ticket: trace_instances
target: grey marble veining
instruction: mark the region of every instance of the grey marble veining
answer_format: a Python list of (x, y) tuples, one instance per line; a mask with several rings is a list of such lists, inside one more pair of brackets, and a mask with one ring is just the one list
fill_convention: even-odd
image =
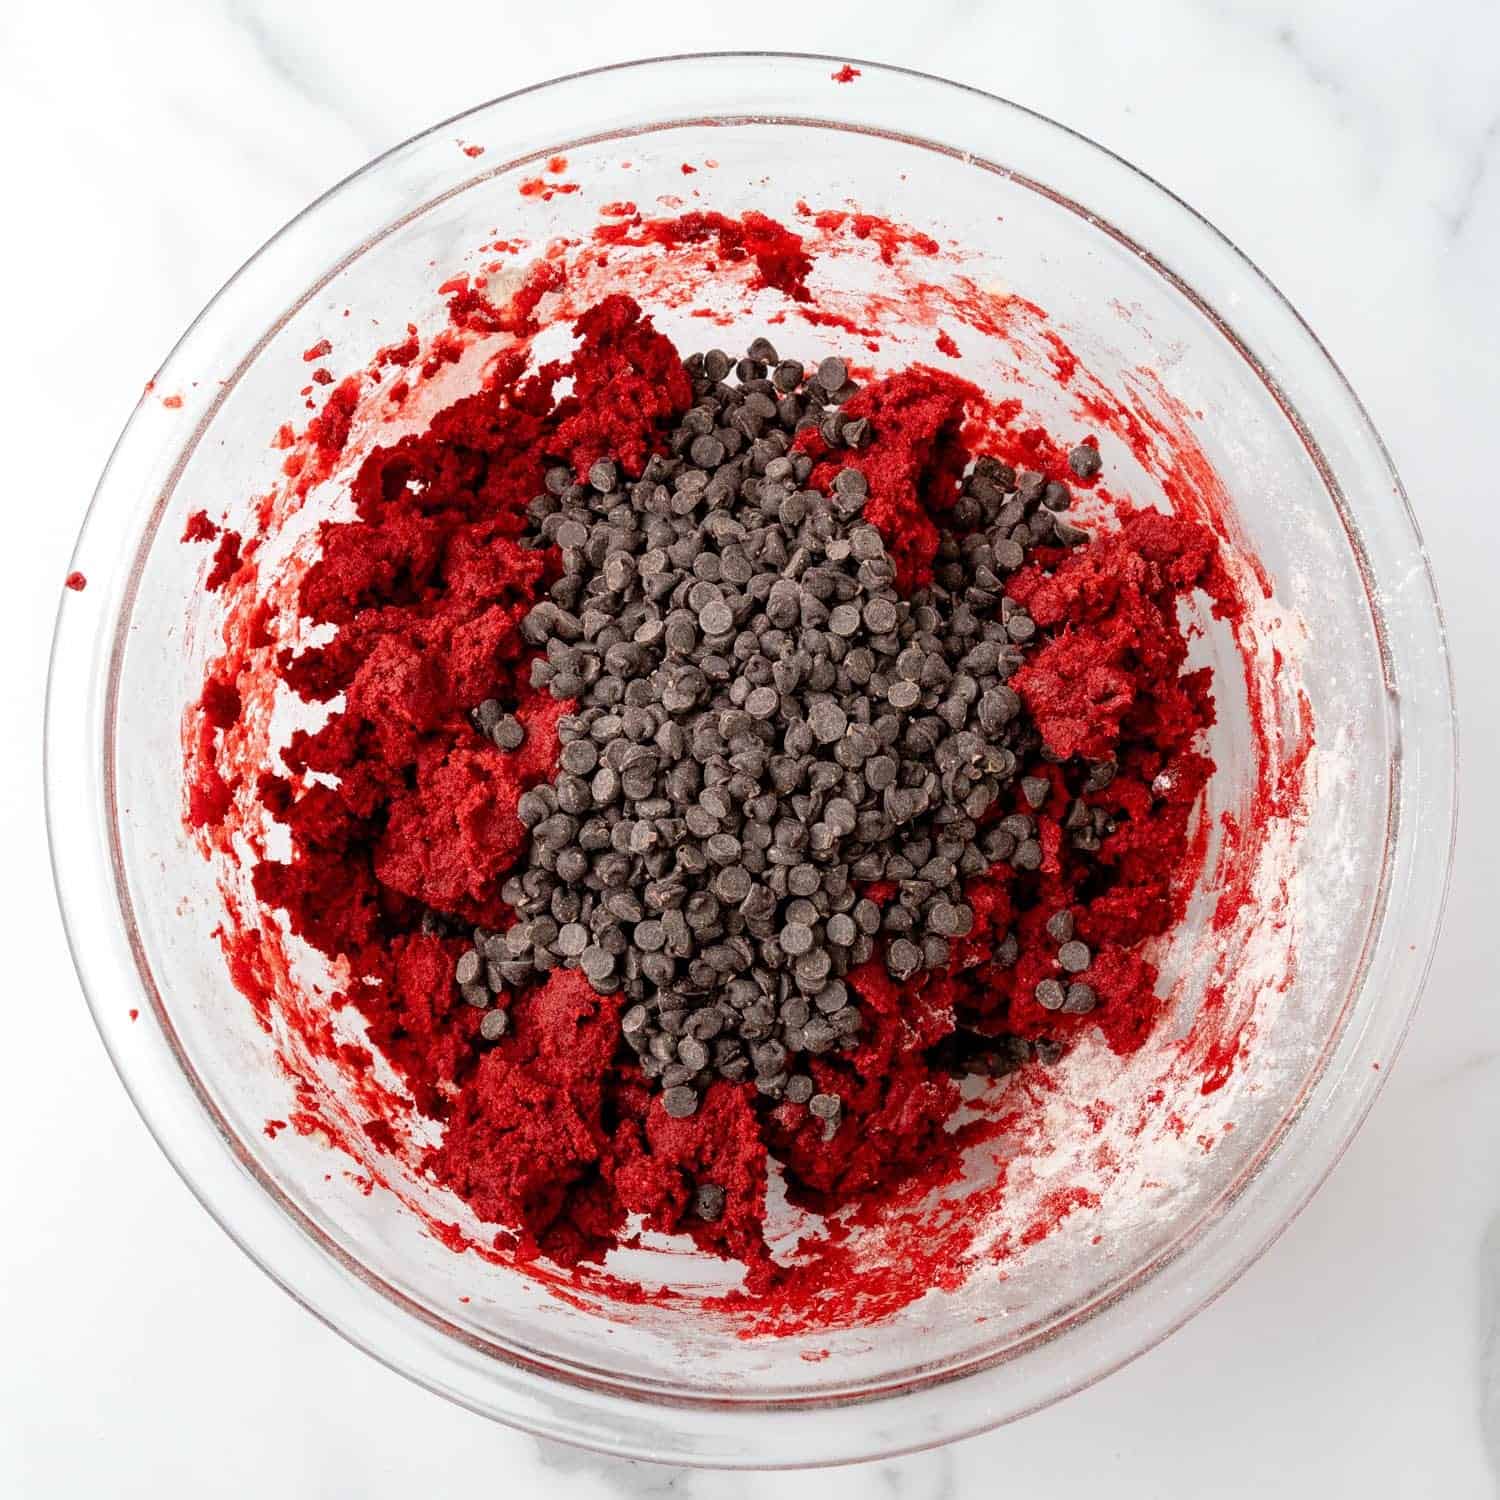
[(1489, 1222), (1479, 1244), (1478, 1259), (1479, 1302), (1477, 1367), (1478, 1381), (1478, 1405), (1485, 1452), (1493, 1471), (1500, 1476), (1500, 1212)]

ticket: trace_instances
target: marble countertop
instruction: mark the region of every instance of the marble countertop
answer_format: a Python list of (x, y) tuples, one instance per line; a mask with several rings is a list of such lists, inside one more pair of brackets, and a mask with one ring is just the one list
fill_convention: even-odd
[(305, 202), (387, 145), (471, 103), (562, 71), (655, 52), (776, 45), (897, 61), (1007, 94), (1108, 144), (1194, 204), (1244, 248), (1301, 309), (1350, 377), (1394, 453), (1426, 532), (1449, 615), (1468, 758), (1457, 869), (1445, 935), (1412, 1036), (1365, 1128), (1314, 1203), (1236, 1286), (1162, 1347), (1084, 1394), (1005, 1430), (929, 1455), (817, 1476), (818, 1495), (950, 1500), (984, 1495), (1153, 1497), (1494, 1495), (1500, 1467), (1500, 926), (1488, 904), (1500, 880), (1500, 796), (1489, 763), (1500, 729), (1493, 606), (1500, 523), (1493, 452), (1500, 325), (1500, 11), (1491, 0), (1436, 0), (1417, 10), (1390, 0), (1158, 0), (1018, 6), (835, 0), (798, 12), (794, 35), (766, 34), (765, 8), (662, 4), (635, 8), (562, 0), (545, 7), (430, 0), (415, 13), (390, 1), (164, 0), (146, 7), (83, 0), (17, 0), (0, 10), (0, 103), (10, 228), (0, 242), (10, 352), (3, 364), (7, 509), (19, 530), (1, 608), (16, 672), (0, 727), (4, 923), (9, 976), (3, 1096), (9, 1211), (0, 1251), (0, 1493), (15, 1495), (378, 1497), (486, 1492), (576, 1500), (623, 1496), (768, 1497), (787, 1493), (786, 1476), (701, 1474), (600, 1459), (489, 1425), (394, 1376), (326, 1330), (261, 1275), (199, 1208), (150, 1140), (109, 1068), (78, 993), (48, 883), (37, 774), (44, 666), (59, 584), (93, 482), (147, 375), (224, 277)]

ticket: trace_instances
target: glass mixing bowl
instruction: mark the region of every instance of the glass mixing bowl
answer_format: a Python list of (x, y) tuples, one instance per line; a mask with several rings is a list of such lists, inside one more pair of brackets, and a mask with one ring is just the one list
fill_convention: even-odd
[[(474, 1410), (549, 1436), (624, 1455), (718, 1465), (798, 1465), (899, 1453), (997, 1425), (1073, 1392), (1150, 1347), (1226, 1287), (1276, 1236), (1324, 1178), (1370, 1106), (1413, 1010), (1440, 918), (1454, 821), (1455, 734), (1442, 624), (1420, 538), (1388, 456), (1357, 399), (1299, 316), (1235, 248), (1169, 193), (1090, 141), (1001, 99), (899, 69), (862, 64), (850, 83), (832, 79), (840, 59), (725, 54), (649, 61), (560, 79), (488, 104), (394, 149), (313, 204), (233, 277), (181, 340), (127, 426), (99, 486), (74, 556), (88, 588), (63, 595), (47, 711), (47, 798), (57, 883), (75, 961), (106, 1046), (150, 1130), (196, 1195), (250, 1256), (308, 1308), (383, 1362)], [(1271, 868), (1295, 931), (1295, 962), (1264, 995), (1229, 952), (1253, 1036), (1218, 1090), (1180, 1099), (1182, 1129), (1152, 1132), (1150, 1169), (1123, 1173), (1101, 1203), (1028, 1249), (882, 1321), (776, 1338), (665, 1308), (612, 1308), (605, 1296), (566, 1303), (509, 1266), (455, 1253), (316, 1138), (262, 1128), (291, 1107), (290, 1086), (211, 936), (223, 909), (219, 884), (183, 831), (182, 708), (195, 695), (218, 628), (199, 550), (178, 545), (187, 513), (205, 503), (241, 522), (281, 461), (266, 441), (296, 404), (305, 351), (326, 337), (362, 360), (412, 317), (429, 329), (442, 312), (434, 277), (497, 231), (541, 241), (583, 231), (607, 198), (692, 198), (705, 207), (793, 215), (798, 197), (882, 213), (968, 246), (989, 280), (1041, 305), (1083, 359), (1110, 381), (1146, 366), (1191, 414), (1192, 437), (1229, 484), (1237, 524), (1306, 647), (1294, 663), (1267, 655), (1254, 670), (1295, 673), (1318, 729), (1308, 801), (1285, 865)], [(1211, 825), (1242, 804), (1256, 767), (1240, 663), (1221, 630), (1207, 621), (1194, 649), (1215, 669), (1220, 706)], [(1168, 945), (1163, 976), (1190, 1017), (1209, 981)], [(1065, 435), (1079, 427), (1065, 392), (1030, 391), (1037, 415)], [(565, 154), (574, 194), (517, 191)], [(1184, 942), (1210, 932), (1211, 888), (1189, 908)], [(1001, 380), (999, 355), (973, 339), (968, 373)], [(681, 308), (660, 318), (679, 343), (701, 343)], [(912, 357), (896, 338), (876, 362)], [(1149, 1047), (1131, 1086), (1155, 1076)], [(666, 1276), (697, 1275), (683, 1255)], [(1106, 451), (1128, 482), (1129, 455)]]

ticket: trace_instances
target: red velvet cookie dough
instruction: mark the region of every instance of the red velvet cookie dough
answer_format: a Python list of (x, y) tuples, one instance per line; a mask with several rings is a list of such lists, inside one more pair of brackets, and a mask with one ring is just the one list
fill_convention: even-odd
[[(949, 968), (897, 987), (876, 960), (849, 975), (867, 1021), (857, 1049), (811, 1060), (816, 1086), (843, 1099), (843, 1126), (829, 1139), (803, 1104), (759, 1098), (752, 1084), (713, 1083), (693, 1117), (673, 1119), (620, 1044), (618, 997), (598, 995), (579, 972), (558, 971), (511, 1002), (508, 1034), (489, 1046), (452, 980), (460, 943), (423, 923), (429, 911), (500, 928), (510, 919), (498, 888), (527, 845), (517, 801), (555, 771), (557, 720), (567, 707), (530, 686), (519, 622), (557, 575), (553, 555), (520, 547), (525, 507), (549, 462), (564, 461), (580, 476), (606, 455), (634, 476), (693, 397), (677, 352), (628, 296), (614, 295), (581, 316), (571, 359), (529, 373), (521, 355), (501, 357), (479, 389), (365, 460), (352, 486), (354, 518), (323, 524), (320, 555), (300, 581), (300, 612), (333, 639), (278, 661), (279, 680), (308, 702), (342, 704), (315, 733), (297, 732), (258, 795), (291, 836), (291, 860), (259, 862), (254, 889), (309, 944), (350, 966), (349, 998), (421, 1107), (446, 1127), (427, 1164), (523, 1257), (596, 1262), (623, 1240), (630, 1218), (746, 1263), (749, 1291), (764, 1292), (785, 1275), (765, 1244), (767, 1176), (774, 1158), (793, 1201), (821, 1210), (956, 1175), (965, 1134), (948, 1129), (960, 1092), (943, 1053), (956, 1034), (1063, 1038), (1096, 1025), (1119, 1052), (1140, 1046), (1162, 1009), (1142, 947), (1180, 917), (1195, 803), (1213, 767), (1198, 747), (1214, 713), (1207, 672), (1189, 672), (1177, 604), (1194, 590), (1225, 598), (1213, 534), (1195, 523), (1126, 508), (1118, 530), (1017, 574), (1008, 587), (1048, 637), (1013, 681), (1052, 753), (1116, 763), (1114, 779), (1086, 798), (1118, 824), (1096, 859), (1077, 859), (1064, 835), (1070, 800), (1055, 765), (1040, 757), (1024, 771), (1054, 788), (1040, 807), (1015, 803), (1036, 818), (1044, 860), (1035, 872), (1000, 865), (969, 883), (976, 924), (954, 947)], [(870, 383), (847, 402), (846, 417), (871, 422), (869, 447), (831, 454), (813, 429), (798, 441), (816, 460), (812, 483), (827, 488), (841, 463), (857, 464), (869, 480), (867, 518), (881, 529), (907, 591), (929, 577), (942, 513), (970, 457), (963, 426), (978, 390), (955, 376), (918, 366)], [(706, 215), (620, 226), (619, 240), (715, 241), (725, 259), (753, 261), (761, 283), (805, 300), (808, 263), (798, 238), (768, 221)], [(1065, 908), (1088, 947), (1098, 1010), (1078, 1017), (1041, 1009), (1035, 985), (1058, 971), (1046, 920)], [(528, 730), (520, 749), (507, 753), (475, 732), (468, 710), (497, 696)], [(210, 760), (192, 795), (195, 822), (221, 817), (227, 792)], [(202, 700), (209, 732), (234, 721), (235, 683), (210, 677)], [(690, 1211), (703, 1182), (724, 1190), (723, 1213), (708, 1223)], [(239, 538), (224, 532), (208, 588), (238, 562)], [(1013, 931), (1020, 950), (1013, 965), (996, 962), (996, 945)], [(189, 535), (211, 541), (219, 531), (195, 516)]]

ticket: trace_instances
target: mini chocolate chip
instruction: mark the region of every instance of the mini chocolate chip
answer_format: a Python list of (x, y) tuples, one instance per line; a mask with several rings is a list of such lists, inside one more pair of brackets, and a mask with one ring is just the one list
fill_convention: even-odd
[(830, 393), (841, 389), (847, 379), (847, 367), (842, 359), (835, 356), (829, 356), (821, 361), (817, 368), (817, 383)]
[(1079, 981), (1074, 981), (1068, 985), (1065, 999), (1061, 1008), (1065, 1012), (1071, 1014), (1087, 1014), (1093, 1010), (1097, 1002), (1096, 992), (1089, 984)]
[(1065, 1001), (1066, 992), (1061, 982), (1055, 979), (1047, 978), (1039, 982), (1035, 989), (1035, 998), (1044, 1009), (1052, 1011), (1061, 1009)]
[(1034, 809), (1039, 809), (1044, 805), (1051, 793), (1051, 783), (1046, 777), (1023, 777), (1020, 784), (1023, 795), (1028, 805)]
[(716, 1184), (706, 1183), (696, 1187), (693, 1202), (693, 1212), (696, 1217), (706, 1222), (715, 1222), (722, 1216), (726, 1203), (726, 1193), (724, 1188)]
[(662, 1095), (663, 1108), (668, 1115), (675, 1119), (682, 1119), (690, 1117), (697, 1112), (700, 1098), (694, 1089), (686, 1085), (679, 1084), (665, 1089)]
[(597, 945), (590, 945), (584, 949), (579, 961), (580, 966), (588, 978), (596, 984), (610, 977), (615, 970), (616, 960), (614, 955)]
[(1057, 954), (1059, 963), (1068, 973), (1078, 973), (1089, 967), (1092, 957), (1090, 950), (1086, 944), (1076, 939), (1062, 943)]
[(1069, 466), (1074, 475), (1080, 479), (1089, 479), (1099, 472), (1101, 465), (1101, 459), (1096, 447), (1086, 444), (1081, 444), (1069, 450), (1068, 457)]
[(923, 951), (907, 938), (899, 938), (890, 944), (887, 953), (887, 966), (893, 977), (903, 980), (910, 977), (923, 965)]
[(844, 734), (847, 724), (847, 718), (843, 709), (830, 700), (821, 700), (813, 705), (808, 719), (815, 737), (820, 743), (829, 744), (837, 740)]
[(785, 953), (794, 957), (808, 952), (813, 947), (814, 935), (810, 927), (800, 922), (789, 922), (780, 932), (780, 946)]

